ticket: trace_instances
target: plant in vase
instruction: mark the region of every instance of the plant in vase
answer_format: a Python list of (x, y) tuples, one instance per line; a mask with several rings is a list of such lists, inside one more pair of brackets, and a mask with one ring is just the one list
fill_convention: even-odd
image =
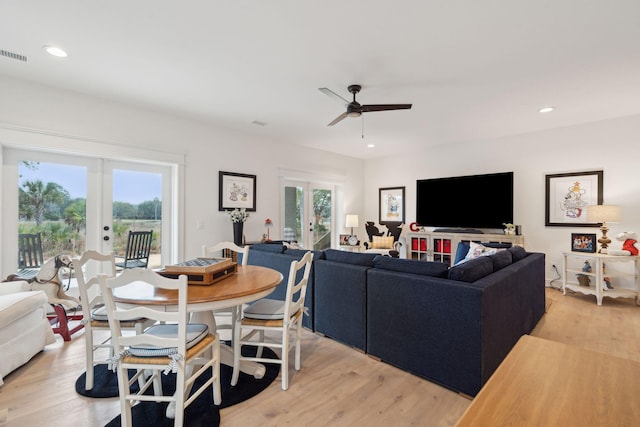
[(248, 219), (250, 215), (245, 208), (240, 209), (236, 208), (237, 209), (231, 210), (226, 212), (231, 220), (233, 225), (234, 239), (234, 243), (239, 246), (243, 244), (243, 228), (244, 222)]

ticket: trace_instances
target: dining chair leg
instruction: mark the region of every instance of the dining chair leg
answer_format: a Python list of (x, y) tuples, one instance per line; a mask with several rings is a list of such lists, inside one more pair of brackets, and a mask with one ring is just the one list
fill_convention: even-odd
[(220, 375), (220, 351), (219, 340), (217, 345), (214, 348), (214, 356), (216, 361), (212, 367), (213, 378), (217, 379), (213, 383), (214, 388), (213, 391), (214, 405), (221, 405), (221, 398)]
[[(258, 358), (262, 357), (263, 350), (263, 346), (258, 344), (256, 352), (256, 357)], [(263, 330), (259, 330), (259, 337), (258, 341), (259, 343), (263, 343), (265, 339), (265, 331)]]
[(241, 335), (242, 329), (239, 320), (233, 329), (233, 370), (231, 382), (232, 387), (236, 385), (238, 381), (240, 369), (241, 339)]
[(282, 386), (283, 391), (288, 389), (288, 384), (289, 380), (288, 375), (288, 370), (289, 362), (288, 364), (289, 346), (289, 333), (288, 328), (283, 328), (282, 344), (281, 357), (281, 364)]

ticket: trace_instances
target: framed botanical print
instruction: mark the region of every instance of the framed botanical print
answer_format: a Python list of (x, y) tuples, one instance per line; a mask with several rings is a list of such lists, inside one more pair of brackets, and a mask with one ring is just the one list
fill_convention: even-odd
[(219, 211), (223, 211), (243, 208), (247, 211), (256, 211), (256, 175), (250, 175), (223, 171), (219, 171)]
[(579, 226), (598, 227), (599, 223), (587, 223), (587, 206), (603, 204), (603, 171), (592, 171), (546, 175), (545, 192), (545, 226)]
[(405, 222), (405, 187), (391, 187), (387, 188), (379, 188), (379, 223), (390, 222)]

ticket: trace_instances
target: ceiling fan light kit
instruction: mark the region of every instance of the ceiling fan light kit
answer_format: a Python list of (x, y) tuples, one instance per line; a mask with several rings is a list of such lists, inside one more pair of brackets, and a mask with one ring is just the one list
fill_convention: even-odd
[(353, 100), (349, 101), (327, 88), (319, 88), (320, 91), (333, 98), (346, 106), (346, 111), (344, 112), (331, 122), (327, 126), (332, 126), (338, 123), (347, 117), (360, 117), (364, 112), (385, 111), (391, 110), (410, 109), (413, 104), (374, 104), (362, 105), (356, 101), (356, 95), (362, 89), (361, 85), (354, 84), (349, 86), (348, 85), (348, 90), (353, 96)]

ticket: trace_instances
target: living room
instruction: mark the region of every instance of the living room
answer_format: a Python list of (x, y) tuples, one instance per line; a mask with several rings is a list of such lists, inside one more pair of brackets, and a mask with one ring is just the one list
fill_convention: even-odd
[[(603, 46), (596, 43), (599, 37), (587, 38), (588, 24), (572, 35), (546, 41), (561, 46), (550, 58), (575, 55), (579, 66), (583, 51), (592, 51), (594, 61), (583, 66), (584, 75), (556, 70), (565, 79), (545, 91), (542, 82), (528, 83), (550, 65), (530, 58), (531, 72), (510, 82), (484, 104), (467, 110), (454, 137), (439, 135), (438, 122), (450, 122), (449, 127), (457, 127), (454, 118), (443, 118), (436, 106), (418, 102), (453, 83), (425, 78), (415, 85), (416, 75), (385, 78), (383, 70), (373, 74), (376, 55), (352, 56), (357, 65), (338, 71), (330, 71), (336, 60), (322, 68), (312, 76), (316, 79), (306, 90), (305, 102), (322, 105), (313, 109), (318, 131), (303, 142), (297, 127), (282, 119), (261, 127), (250, 123), (261, 118), (262, 110), (276, 109), (261, 98), (262, 108), (252, 107), (225, 123), (226, 113), (221, 105), (211, 118), (191, 114), (182, 103), (172, 110), (135, 99), (111, 81), (101, 86), (102, 95), (86, 95), (79, 87), (66, 89), (37, 81), (27, 67), (49, 68), (54, 75), (69, 73), (61, 61), (49, 64), (34, 51), (48, 41), (36, 40), (27, 64), (0, 57), (0, 143), (4, 149), (17, 149), (60, 154), (178, 164), (177, 234), (171, 262), (198, 257), (202, 245), (233, 238), (229, 218), (218, 210), (218, 171), (228, 171), (257, 175), (256, 210), (244, 226), (247, 240), (259, 240), (265, 232), (264, 218), (272, 218), (271, 239), (282, 238), (280, 191), (283, 179), (329, 183), (336, 188), (335, 236), (350, 232), (344, 225), (345, 214), (358, 214), (361, 223), (354, 233), (364, 239), (364, 220), (378, 221), (378, 189), (388, 187), (405, 187), (406, 224), (416, 220), (416, 180), (421, 179), (514, 171), (514, 222), (521, 227), (527, 251), (546, 253), (546, 280), (557, 278), (551, 265), (562, 266), (562, 253), (570, 250), (571, 233), (600, 231), (596, 228), (545, 226), (545, 176), (553, 174), (603, 170), (603, 202), (621, 206), (622, 221), (610, 225), (610, 237), (622, 231), (640, 231), (640, 172), (635, 159), (639, 157), (640, 109), (637, 80), (622, 77), (640, 75), (638, 56), (629, 22), (638, 8), (629, 5), (630, 10), (611, 16), (591, 10), (576, 14), (592, 24), (594, 34), (601, 35), (602, 27), (615, 33)], [(325, 85), (347, 98), (346, 86), (354, 82), (364, 85), (358, 97), (363, 102), (414, 102), (413, 110), (367, 114), (364, 121), (348, 119), (328, 130), (326, 124), (343, 110), (316, 89)], [(237, 97), (250, 104), (262, 85), (277, 86), (267, 95), (277, 97), (277, 91), (288, 91), (288, 79), (303, 70), (295, 68), (272, 82), (262, 76), (241, 75), (232, 85)], [(7, 223), (12, 206), (2, 185), (3, 199), (1, 236), (2, 278), (15, 270), (16, 241), (5, 237), (15, 232), (14, 224)], [(385, 126), (398, 128), (398, 135), (403, 135), (408, 122), (426, 123), (428, 130), (410, 144), (391, 132), (376, 136), (376, 120), (389, 121)], [(174, 79), (165, 81), (167, 99), (177, 96), (194, 70), (174, 64)], [(336, 134), (349, 135), (349, 154), (327, 151), (322, 138), (329, 140)], [(111, 66), (131, 71), (131, 80), (142, 81), (150, 75), (136, 72), (136, 64), (115, 61)], [(1, 39), (9, 40), (20, 19), (4, 25), (8, 17), (2, 19)], [(464, 84), (448, 92), (449, 103), (464, 103)], [(270, 128), (292, 128), (294, 143), (272, 135)], [(510, 115), (517, 107), (528, 111), (527, 126), (517, 126), (526, 118)], [(505, 119), (490, 121), (482, 112), (492, 104), (495, 116)], [(549, 103), (556, 105), (556, 111), (544, 115), (536, 109)], [(567, 2), (563, 9), (583, 9), (582, 3)], [(318, 55), (295, 44), (299, 55)], [(486, 206), (469, 206), (469, 216), (477, 209), (491, 209)], [(334, 14), (344, 15), (341, 5), (335, 4)], [(24, 46), (0, 46), (0, 49), (19, 50)], [(282, 69), (272, 57), (267, 66)], [(366, 142), (375, 140), (377, 147), (368, 150)], [(347, 27), (354, 16), (339, 20)], [(506, 104), (508, 93), (520, 94)], [(222, 56), (225, 61), (243, 62), (233, 57)], [(408, 50), (406, 56), (428, 55)], [(556, 91), (556, 100), (542, 97)], [(490, 68), (477, 78), (481, 79), (493, 72)], [(359, 29), (368, 27), (366, 21), (357, 23)], [(99, 65), (105, 68), (111, 59), (104, 59)], [(520, 98), (526, 98), (530, 104), (522, 107)], [(69, 62), (79, 55), (70, 51)], [(209, 94), (213, 104), (217, 98), (214, 92)], [(0, 184), (6, 182), (4, 166)], [(622, 243), (614, 240), (611, 246), (618, 248)], [(499, 76), (508, 79), (509, 69)], [(292, 111), (306, 106), (294, 105)], [(585, 37), (584, 45), (577, 34)]]

